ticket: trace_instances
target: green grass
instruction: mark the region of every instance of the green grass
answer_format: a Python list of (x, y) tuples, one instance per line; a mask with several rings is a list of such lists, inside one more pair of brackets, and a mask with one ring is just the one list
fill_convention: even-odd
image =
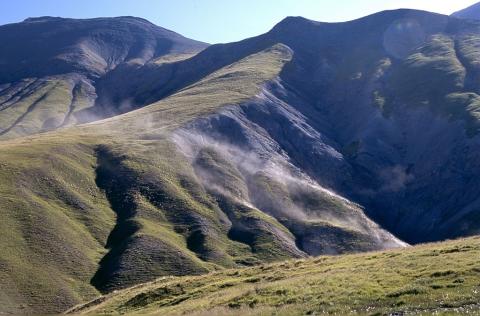
[(2, 111), (0, 117), (0, 126), (2, 126), (0, 133), (0, 139), (9, 139), (21, 136), (33, 134), (46, 130), (55, 128), (61, 125), (68, 111), (72, 96), (72, 85), (66, 80), (60, 78), (56, 79), (52, 78), (44, 81), (42, 85), (32, 91), (31, 95), (26, 95), (11, 106)]
[(418, 314), (448, 314), (453, 312), (480, 314), (480, 267), (478, 260), (480, 253), (480, 237), (475, 237), (441, 243), (420, 245), (406, 249), (331, 257), (327, 256), (258, 266), (253, 268), (228, 270), (195, 277), (174, 277), (164, 278), (105, 296), (99, 304), (74, 310), (78, 313), (97, 315), (137, 314), (150, 315), (274, 315), (337, 314), (382, 315), (394, 312), (410, 312)]
[(404, 63), (398, 87), (403, 95), (411, 102), (433, 101), (434, 98), (462, 89), (466, 74), (465, 69), (458, 59), (456, 54), (454, 41), (449, 36), (440, 35), (436, 35), (417, 52), (408, 57)]
[(92, 272), (96, 270), (98, 261), (104, 253), (103, 245), (114, 222), (114, 215), (94, 181), (94, 173), (95, 159), (87, 144), (80, 139), (76, 139), (76, 143), (71, 145), (72, 138), (65, 143), (35, 142), (25, 140), (16, 145), (0, 144), (0, 211), (2, 219), (0, 223), (1, 234), (0, 243), (0, 280), (2, 297), (7, 297), (7, 302), (2, 301), (3, 308), (14, 313), (27, 312), (32, 310), (43, 311), (59, 310), (87, 297), (95, 296), (98, 292), (89, 284)]
[(405, 104), (416, 107), (422, 107), (426, 106), (435, 113), (452, 120), (458, 120), (464, 122), (467, 135), (471, 137), (477, 134), (480, 127), (477, 90), (475, 84), (478, 80), (479, 67), (478, 58), (479, 54), (478, 36), (474, 34), (468, 34), (455, 38), (445, 35), (435, 35), (419, 49), (405, 60), (402, 65), (393, 71), (385, 96), (379, 91), (373, 91), (373, 102), (387, 114), (391, 111), (393, 104)]

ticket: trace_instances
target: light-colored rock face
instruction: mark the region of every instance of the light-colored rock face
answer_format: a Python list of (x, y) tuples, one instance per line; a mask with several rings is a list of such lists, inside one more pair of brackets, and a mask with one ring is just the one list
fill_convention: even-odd
[[(387, 117), (369, 103), (358, 104), (356, 110), (351, 113), (331, 105), (330, 113), (321, 112), (289, 89), (279, 79), (268, 84), (256, 98), (238, 107), (227, 108), (222, 113), (193, 122), (188, 128), (177, 132), (175, 138), (182, 152), (191, 159), (193, 166), (201, 150), (208, 148), (233, 165), (225, 168), (233, 168), (239, 172), (241, 185), (234, 185), (229, 191), (224, 174), (211, 173), (208, 166), (195, 168), (207, 189), (257, 208), (275, 217), (295, 235), (298, 248), (310, 254), (343, 252), (348, 243), (357, 238), (342, 236), (342, 230), (347, 228), (364, 235), (373, 249), (398, 246), (402, 243), (381, 229), (363, 214), (365, 213), (387, 230), (411, 242), (433, 240), (474, 233), (469, 218), (475, 215), (476, 185), (465, 187), (465, 174), (479, 170), (475, 163), (478, 150), (478, 137), (467, 137), (462, 121), (451, 121), (434, 113), (426, 107), (401, 107), (394, 110)], [(322, 224), (313, 230), (315, 221), (342, 227), (330, 233)], [(274, 186), (275, 190), (265, 188), (254, 183), (260, 178)], [(304, 199), (318, 202), (318, 209), (307, 204)], [(364, 249), (358, 242), (353, 248)], [(468, 198), (460, 202), (459, 196)], [(341, 126), (349, 127), (340, 131)]]
[[(292, 150), (300, 154), (310, 152), (310, 157), (305, 157), (304, 162), (313, 159), (312, 166), (318, 166), (316, 171), (324, 170), (324, 180), (335, 181), (335, 173), (343, 167), (348, 167), (341, 154), (328, 144), (328, 140), (308, 124), (307, 118), (293, 107), (275, 96), (271, 90), (276, 89), (286, 92), (277, 79), (271, 83), (253, 100), (238, 107), (230, 107), (217, 114), (197, 120), (174, 133), (173, 138), (179, 149), (190, 161), (198, 177), (207, 191), (218, 197), (250, 208), (254, 208), (274, 218), (292, 234), (288, 243), (293, 244), (297, 252), (305, 252), (310, 255), (341, 253), (347, 251), (370, 250), (405, 246), (405, 244), (381, 228), (365, 216), (362, 207), (339, 195), (311, 178), (304, 169), (311, 167), (298, 161)], [(286, 143), (292, 144), (293, 148), (287, 148)]]

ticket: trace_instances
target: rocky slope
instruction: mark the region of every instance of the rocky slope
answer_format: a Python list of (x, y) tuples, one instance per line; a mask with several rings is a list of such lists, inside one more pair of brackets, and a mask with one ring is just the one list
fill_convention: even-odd
[[(267, 85), (262, 93), (239, 110), (228, 115), (237, 128), (233, 130), (231, 124), (204, 125), (207, 134), (213, 133), (235, 145), (261, 142), (255, 127), (268, 136), (266, 140), (284, 151), (294, 165), (323, 186), (365, 207), (367, 214), (396, 235), (409, 242), (427, 241), (478, 233), (476, 199), (478, 187), (474, 184), (478, 167), (475, 163), (478, 150), (478, 83), (479, 23), (415, 10), (397, 10), (383, 12), (351, 22), (332, 24), (315, 22), (300, 18), (287, 18), (266, 34), (237, 43), (211, 46), (193, 58), (175, 65), (176, 77), (165, 85), (160, 81), (150, 89), (151, 95), (166, 93), (165, 86), (174, 89), (234, 60), (279, 42), (288, 46), (293, 52), (293, 59), (282, 71), (278, 80)], [(200, 72), (198, 65), (209, 65)], [(445, 187), (450, 191), (441, 195)]]

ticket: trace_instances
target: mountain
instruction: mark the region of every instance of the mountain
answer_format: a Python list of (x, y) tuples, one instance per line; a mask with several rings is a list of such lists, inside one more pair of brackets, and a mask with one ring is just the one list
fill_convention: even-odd
[[(191, 124), (194, 134), (205, 133), (210, 137), (256, 151), (275, 143), (296, 166), (321, 185), (363, 206), (369, 216), (400, 238), (411, 243), (430, 241), (478, 233), (476, 199), (478, 187), (468, 183), (475, 180), (478, 146), (478, 64), (477, 66), (479, 22), (459, 20), (436, 14), (410, 10), (385, 11), (348, 23), (320, 23), (301, 18), (287, 18), (266, 34), (237, 43), (211, 46), (193, 58), (178, 65), (176, 80), (168, 83), (178, 85), (199, 73), (194, 65), (207, 64), (217, 68), (276, 43), (283, 43), (293, 51), (293, 60), (283, 68), (278, 79), (270, 82), (254, 100), (240, 106), (241, 110), (227, 110), (206, 122)], [(448, 199), (438, 198), (444, 188), (449, 188)], [(152, 93), (162, 89), (158, 86), (152, 88)]]
[[(450, 19), (444, 16), (415, 11), (402, 10), (382, 13), (345, 24), (320, 24), (302, 19), (288, 19), (273, 29), (273, 34), (284, 36), (283, 42), (295, 51), (302, 50), (290, 69), (283, 74), (284, 84), (291, 93), (284, 99), (305, 115), (320, 135), (315, 145), (329, 144), (344, 158), (339, 161), (321, 151), (306, 159), (314, 147), (303, 147), (297, 137), (291, 152), (316, 179), (364, 206), (368, 215), (403, 240), (413, 243), (478, 233), (478, 228), (471, 226), (478, 213), (474, 210), (476, 201), (475, 185), (465, 185), (469, 180), (462, 175), (472, 175), (478, 150), (476, 136), (478, 126), (475, 103), (478, 91), (475, 81), (478, 71), (475, 60), (478, 49), (478, 24)], [(301, 30), (305, 37), (284, 35), (290, 29)], [(438, 195), (446, 188), (450, 190), (445, 200)], [(455, 177), (456, 166), (468, 166)], [(312, 47), (303, 44), (308, 36)], [(316, 52), (315, 59), (308, 57), (309, 52)]]
[(352, 314), (361, 315), (418, 314), (425, 315), (476, 314), (480, 311), (478, 285), (478, 267), (475, 258), (480, 255), (480, 242), (478, 238), (423, 245), (401, 250), (334, 257), (320, 257), (313, 259), (295, 260), (256, 267), (215, 272), (206, 276), (164, 277), (148, 283), (107, 295), (71, 309), (68, 314), (97, 315), (119, 313), (149, 315), (176, 315), (180, 314), (201, 315), (207, 313), (211, 315), (307, 315)]
[(460, 18), (469, 19), (480, 20), (480, 3), (475, 4), (452, 14), (452, 16)]
[[(258, 93), (262, 83), (275, 77), (291, 56), (290, 50), (280, 45), (249, 56), (204, 78), (195, 85), (155, 104), (105, 121), (14, 140), (1, 142), (2, 180), (0, 205), (2, 212), (2, 249), (11, 249), (2, 254), (2, 306), (8, 312), (59, 312), (80, 301), (95, 297), (100, 292), (106, 292), (164, 275), (198, 274), (226, 267), (232, 267), (306, 256), (306, 252), (300, 249), (294, 234), (302, 238), (302, 247), (313, 253), (369, 250), (404, 245), (366, 217), (359, 206), (324, 189), (294, 168), (284, 157), (278, 156), (278, 164), (266, 170), (243, 175), (238, 168), (263, 163), (254, 155), (242, 158), (244, 165), (238, 165), (217, 151), (218, 147), (189, 145), (189, 130), (179, 129), (194, 118), (214, 113), (226, 104), (242, 103)], [(268, 214), (247, 199), (254, 188), (259, 192), (270, 190), (259, 203), (272, 203), (272, 210)], [(182, 150), (199, 150), (194, 158)], [(238, 153), (242, 150), (232, 146), (228, 152)], [(298, 208), (297, 212), (289, 214), (287, 207)], [(286, 177), (278, 177), (278, 172), (283, 172)]]
[(98, 78), (123, 63), (134, 63), (143, 64), (156, 58), (171, 54), (182, 54), (196, 52), (206, 47), (206, 44), (188, 39), (178, 34), (155, 25), (143, 19), (132, 17), (102, 18), (88, 19), (71, 19), (52, 17), (28, 18), (20, 23), (4, 25), (0, 28), (0, 41), (10, 44), (5, 46), (0, 53), (2, 68), (0, 83), (11, 82), (31, 77), (40, 77), (65, 74), (73, 72), (86, 75), (90, 78)]
[[(27, 76), (46, 76), (47, 83), (24, 89), (19, 101), (0, 110), (0, 126), (9, 126), (0, 133), (0, 247), (7, 250), (0, 254), (0, 301), (3, 313), (59, 313), (82, 301), (162, 276), (203, 274), (209, 272), (295, 258), (406, 247), (410, 244), (474, 235), (480, 233), (479, 186), (475, 184), (479, 173), (479, 85), (480, 23), (416, 10), (389, 10), (346, 23), (323, 23), (289, 16), (265, 34), (235, 43), (206, 45), (180, 38), (137, 18), (106, 19), (114, 27), (97, 26), (98, 20), (30, 19), (13, 27), (28, 28), (36, 23), (89, 24), (108, 33), (120, 28), (121, 37), (107, 36), (92, 47), (101, 47), (109, 67), (97, 67), (98, 54), (86, 53), (84, 58), (63, 58), (60, 53), (45, 54), (47, 62)], [(132, 20), (145, 27), (139, 34), (179, 40), (178, 50), (137, 49), (137, 44), (122, 39)], [(65, 124), (52, 123), (51, 113), (64, 113), (73, 99), (83, 107), (70, 110), (76, 119)], [(60, 75), (84, 81), (74, 98)], [(22, 63), (12, 57), (12, 74), (21, 73)], [(1, 87), (5, 92), (20, 83), (12, 80)], [(5, 37), (16, 35), (5, 26)], [(151, 53), (128, 55), (125, 51)], [(56, 73), (41, 73), (42, 68)]]
[(119, 112), (124, 112), (131, 109), (125, 102), (120, 109), (110, 109), (100, 112), (95, 107), (95, 101), (99, 96), (96, 90), (96, 82), (116, 68), (128, 65), (158, 64), (164, 61), (186, 58), (205, 48), (207, 44), (188, 39), (178, 34), (154, 25), (146, 20), (132, 17), (102, 18), (80, 20), (51, 17), (28, 18), (20, 23), (4, 25), (0, 27), (0, 41), (7, 44), (0, 52), (0, 112), (0, 138), (9, 138), (51, 130), (80, 122), (92, 121)]

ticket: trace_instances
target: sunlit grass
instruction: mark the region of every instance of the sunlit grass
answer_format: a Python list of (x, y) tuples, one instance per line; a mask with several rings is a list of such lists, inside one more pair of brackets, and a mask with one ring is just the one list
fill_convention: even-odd
[(480, 312), (480, 267), (478, 260), (480, 253), (480, 239), (476, 237), (442, 243), (421, 245), (407, 249), (332, 257), (326, 256), (311, 259), (295, 260), (249, 268), (216, 272), (204, 276), (161, 279), (105, 296), (105, 302), (92, 307), (77, 310), (89, 314), (137, 314), (160, 315), (180, 314), (199, 315), (270, 315), (339, 314), (382, 315), (394, 312), (411, 312), (429, 314), (436, 312)]

